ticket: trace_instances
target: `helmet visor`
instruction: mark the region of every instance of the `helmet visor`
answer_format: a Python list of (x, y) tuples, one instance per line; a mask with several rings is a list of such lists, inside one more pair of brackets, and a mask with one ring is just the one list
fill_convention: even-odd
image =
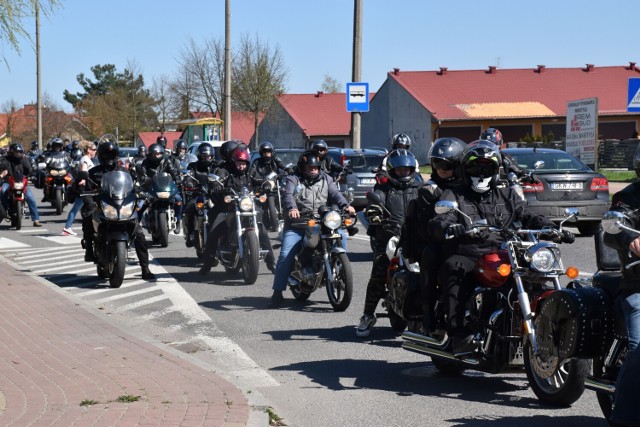
[(455, 164), (452, 162), (446, 159), (438, 158), (432, 158), (432, 166), (433, 168), (442, 170), (447, 171), (455, 169)]

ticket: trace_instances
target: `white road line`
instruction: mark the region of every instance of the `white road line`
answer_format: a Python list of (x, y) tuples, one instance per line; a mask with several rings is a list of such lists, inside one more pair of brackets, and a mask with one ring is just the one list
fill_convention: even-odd
[(170, 302), (170, 300), (164, 293), (158, 296), (149, 298), (122, 306), (115, 308), (115, 311), (129, 311), (141, 307), (165, 300)]
[[(49, 249), (45, 251), (39, 251), (29, 252), (29, 255), (20, 256), (12, 258), (16, 261), (21, 261), (26, 259), (37, 258), (42, 258), (48, 254), (52, 254), (61, 253), (60, 247), (53, 249)], [(80, 248), (81, 249), (74, 249), (63, 252), (66, 254), (71, 254), (84, 252), (84, 250)]]
[[(107, 287), (106, 288), (92, 289), (85, 289), (74, 292), (74, 294), (84, 298), (84, 297), (109, 292), (114, 292), (114, 288)], [(123, 282), (122, 287), (129, 287), (148, 282), (145, 280), (139, 279), (132, 282)], [(129, 274), (124, 276), (124, 280), (133, 278), (133, 275)], [(108, 278), (104, 283), (108, 284)]]
[[(92, 274), (94, 275), (83, 276), (79, 276), (73, 277), (57, 280), (52, 283), (59, 284), (63, 284), (76, 281), (79, 281), (92, 278), (97, 278), (97, 274)], [(72, 271), (65, 273), (67, 274), (74, 274), (92, 271), (96, 272), (96, 266), (91, 266), (93, 267)], [(105, 279), (101, 279), (99, 280), (103, 280)]]
[(80, 245), (81, 239), (81, 238), (70, 236), (63, 236), (57, 235), (59, 236), (36, 236), (39, 238), (43, 239), (60, 244), (61, 245), (72, 245), (70, 244)]
[(0, 237), (0, 249), (6, 249), (17, 248), (30, 247), (30, 245), (20, 242), (5, 238), (6, 237)]
[(38, 228), (26, 228), (28, 229), (14, 230), (18, 233), (24, 234), (27, 233), (43, 233), (48, 232), (48, 229)]
[(155, 286), (150, 286), (145, 288), (116, 295), (110, 296), (105, 298), (94, 300), (92, 301), (98, 304), (102, 304), (134, 296), (138, 295), (142, 295), (147, 293), (161, 291), (163, 290)]
[[(61, 265), (68, 264), (77, 264), (78, 260), (74, 259), (70, 259), (62, 260), (67, 257), (59, 259), (51, 258), (46, 260), (42, 259), (37, 259), (33, 260), (23, 261), (19, 263), (22, 266), (28, 266), (31, 264), (37, 264), (36, 266), (37, 268), (44, 267)], [(50, 261), (48, 260), (55, 261), (50, 263), (43, 263), (43, 261)]]

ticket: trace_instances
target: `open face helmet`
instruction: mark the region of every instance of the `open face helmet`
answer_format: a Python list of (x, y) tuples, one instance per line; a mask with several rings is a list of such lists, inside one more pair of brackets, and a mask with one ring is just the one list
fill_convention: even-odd
[(7, 154), (9, 156), (15, 158), (22, 158), (24, 155), (24, 149), (20, 143), (11, 143), (9, 147)]
[(143, 159), (146, 158), (148, 151), (147, 147), (145, 145), (142, 145), (138, 146), (138, 157)]
[[(249, 151), (243, 147), (239, 146), (231, 153), (231, 167), (233, 170), (233, 172), (240, 174), (247, 173), (250, 161)], [(245, 166), (243, 169), (240, 165), (244, 162)]]
[(51, 150), (55, 152), (63, 151), (61, 150), (64, 148), (64, 144), (62, 140), (59, 138), (53, 138), (51, 142)]
[(499, 147), (491, 142), (484, 140), (478, 140), (469, 144), (463, 155), (461, 166), (463, 178), (468, 185), (477, 193), (485, 193), (492, 189), (496, 184), (502, 159), (499, 151)]
[[(261, 157), (264, 158), (272, 158), (275, 153), (275, 151), (272, 143), (270, 142), (262, 142), (259, 146), (259, 152)], [(267, 153), (271, 153), (268, 156)]]
[(405, 149), (409, 150), (411, 146), (411, 140), (409, 136), (403, 133), (398, 133), (392, 137), (392, 141), (391, 148), (392, 150), (399, 149)]

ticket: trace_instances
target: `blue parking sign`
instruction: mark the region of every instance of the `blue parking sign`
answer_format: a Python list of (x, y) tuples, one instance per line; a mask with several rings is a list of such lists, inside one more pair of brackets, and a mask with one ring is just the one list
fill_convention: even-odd
[(627, 108), (627, 112), (640, 112), (640, 78), (628, 78), (628, 91)]
[(369, 83), (353, 82), (351, 83), (347, 83), (346, 94), (346, 106), (347, 112), (369, 112)]

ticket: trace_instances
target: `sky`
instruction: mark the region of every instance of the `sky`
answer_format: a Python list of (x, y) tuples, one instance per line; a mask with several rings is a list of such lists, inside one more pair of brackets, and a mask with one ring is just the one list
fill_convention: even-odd
[[(640, 5), (636, 0), (613, 0), (594, 2), (570, 0), (543, 0), (529, 1), (507, 0), (363, 0), (362, 43), (362, 82), (368, 82), (372, 92), (376, 91), (394, 68), (409, 71), (427, 71), (447, 67), (451, 70), (485, 69), (490, 65), (502, 68), (533, 68), (540, 64), (550, 67), (582, 67), (587, 63), (599, 66), (628, 65), (629, 61), (640, 63), (640, 52), (637, 17)], [(65, 88), (74, 93), (82, 90), (75, 77), (81, 72), (93, 79), (90, 69), (93, 65), (114, 64), (119, 72), (132, 60), (138, 65), (148, 86), (160, 75), (175, 76), (178, 70), (178, 59), (189, 40), (224, 39), (225, 0), (59, 0), (62, 5), (47, 18), (41, 18), (42, 90), (62, 109), (71, 113), (71, 106), (62, 98)], [(233, 48), (242, 35), (258, 35), (260, 40), (280, 49), (288, 70), (287, 93), (314, 93), (321, 88), (326, 74), (344, 85), (351, 80), (354, 0), (231, 0), (231, 34)], [(9, 67), (0, 62), (0, 108), (12, 99), (18, 106), (36, 101), (36, 63), (33, 43), (21, 39), (21, 54), (17, 54), (7, 43), (0, 42), (0, 56), (7, 60)], [(35, 23), (34, 19), (25, 21), (25, 28), (32, 28), (35, 41)]]

